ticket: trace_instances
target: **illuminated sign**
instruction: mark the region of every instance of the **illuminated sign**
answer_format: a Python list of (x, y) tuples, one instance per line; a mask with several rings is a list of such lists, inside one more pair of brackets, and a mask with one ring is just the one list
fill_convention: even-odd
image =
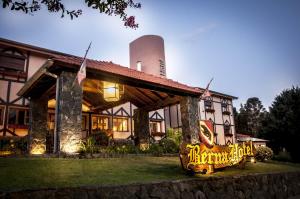
[(192, 144), (182, 143), (180, 149), (180, 157), (181, 163), (183, 168), (197, 173), (213, 173), (214, 169), (227, 167), (238, 164), (246, 158), (247, 156), (250, 157), (254, 156), (254, 148), (252, 142), (244, 142), (241, 144), (234, 144), (222, 146), (223, 145), (213, 145), (213, 130), (207, 121), (200, 121), (199, 123), (201, 131), (200, 130), (199, 137), (201, 143), (197, 144)]

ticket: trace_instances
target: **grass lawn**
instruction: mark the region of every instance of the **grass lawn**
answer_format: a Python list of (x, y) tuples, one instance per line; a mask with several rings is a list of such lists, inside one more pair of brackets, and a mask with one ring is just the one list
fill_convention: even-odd
[[(0, 191), (33, 188), (60, 187), (80, 186), (93, 185), (116, 184), (121, 184), (167, 180), (190, 178), (190, 176), (185, 175), (181, 168), (179, 158), (175, 157), (129, 157), (125, 158), (93, 159), (83, 159), (31, 158), (0, 158)], [(247, 163), (246, 169), (228, 168), (213, 174), (212, 176), (220, 176), (275, 171), (273, 172), (288, 171), (300, 171), (300, 164), (286, 164), (271, 162), (269, 163), (255, 163), (257, 164)], [(201, 175), (200, 177), (208, 177), (208, 175)]]

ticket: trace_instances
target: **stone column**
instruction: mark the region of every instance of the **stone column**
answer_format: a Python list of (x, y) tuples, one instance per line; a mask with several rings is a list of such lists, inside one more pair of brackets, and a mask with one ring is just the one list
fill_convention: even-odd
[(200, 128), (199, 130), (198, 103), (198, 98), (196, 97), (186, 96), (188, 97), (183, 97), (180, 103), (181, 119), (182, 125), (183, 141), (187, 143), (195, 144), (200, 142), (199, 140), (199, 136)]
[(149, 112), (143, 109), (135, 109), (134, 112), (134, 130), (136, 139), (136, 143), (140, 148), (142, 150), (148, 149), (149, 147), (149, 138), (150, 134), (149, 123)]
[(43, 97), (41, 98), (31, 98), (30, 101), (30, 119), (29, 140), (29, 153), (32, 154), (36, 155), (43, 154), (46, 152), (46, 138), (48, 129), (47, 128), (47, 117), (48, 103), (48, 99), (47, 97)]
[(82, 88), (75, 79), (76, 77), (76, 73), (64, 71), (59, 75), (58, 84), (57, 95), (56, 104), (57, 102), (56, 111), (56, 133), (55, 137), (56, 147), (56, 152), (64, 153), (69, 154), (78, 152), (80, 147), (80, 142), (82, 138), (81, 126), (82, 114)]

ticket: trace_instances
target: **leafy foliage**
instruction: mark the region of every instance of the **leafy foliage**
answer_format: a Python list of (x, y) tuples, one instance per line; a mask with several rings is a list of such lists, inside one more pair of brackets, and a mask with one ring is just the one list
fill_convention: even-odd
[(261, 147), (257, 147), (256, 150), (255, 156), (256, 160), (263, 162), (264, 161), (269, 160), (273, 157), (273, 153), (272, 149), (268, 147), (260, 146)]
[(88, 137), (86, 141), (82, 141), (81, 143), (80, 150), (81, 153), (88, 153), (92, 155), (93, 155), (96, 150), (95, 141), (96, 140), (92, 137)]
[(270, 145), (276, 153), (285, 149), (289, 152), (291, 156), (294, 161), (300, 162), (299, 144), (300, 136), (300, 131), (299, 133), (300, 125), (300, 87), (292, 87), (291, 89), (285, 90), (279, 95), (276, 97), (270, 108), (270, 112), (267, 116), (263, 121), (262, 136), (270, 141)]
[(169, 139), (172, 139), (179, 147), (180, 142), (181, 144), (182, 138), (182, 131), (180, 130), (176, 130), (172, 128), (167, 129), (167, 132), (166, 132), (168, 140)]
[[(32, 0), (31, 2), (27, 2), (22, 0), (2, 0), (2, 8), (8, 8), (12, 10), (19, 11), (23, 12), (27, 14), (36, 12), (42, 9), (44, 5), (50, 13), (54, 13), (61, 12), (61, 17), (65, 17), (65, 14), (69, 15), (71, 19), (79, 17), (82, 13), (82, 9), (74, 10), (69, 10), (65, 8), (65, 4), (60, 0)], [(134, 22), (136, 21), (134, 16), (128, 16), (126, 12), (128, 8), (135, 8), (133, 9), (141, 8), (141, 3), (135, 3), (134, 0), (85, 0), (86, 5), (91, 8), (96, 9), (100, 12), (110, 16), (112, 15), (119, 16), (122, 20), (124, 22), (124, 26), (131, 28), (138, 28), (138, 24)]]
[(262, 123), (263, 118), (266, 116), (266, 111), (258, 97), (251, 97), (253, 98), (248, 98), (247, 102), (243, 105), (241, 103), (240, 111), (239, 113), (235, 112), (235, 116), (236, 126), (237, 132), (240, 133), (250, 134), (251, 136), (258, 137), (260, 129), (261, 129)]
[(108, 146), (109, 142), (109, 138), (110, 139), (107, 134), (106, 132), (100, 131), (96, 131), (94, 132), (90, 135), (88, 136), (91, 137), (95, 140), (95, 145), (102, 146)]
[(161, 146), (163, 153), (178, 153), (179, 149), (179, 145), (172, 139), (168, 138), (166, 138), (159, 141), (159, 146)]
[(28, 137), (26, 136), (24, 137), (2, 137), (0, 140), (0, 151), (8, 151), (12, 153), (10, 154), (23, 154), (27, 152)]

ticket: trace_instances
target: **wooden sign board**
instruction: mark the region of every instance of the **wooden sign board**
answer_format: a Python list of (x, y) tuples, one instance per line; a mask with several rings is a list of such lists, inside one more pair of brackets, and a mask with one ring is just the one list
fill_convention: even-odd
[(214, 136), (213, 128), (210, 127), (208, 123), (204, 121), (200, 121), (199, 123), (201, 131), (199, 133), (199, 138), (202, 143), (194, 144), (182, 143), (180, 147), (180, 158), (182, 166), (185, 170), (192, 171), (196, 173), (211, 173), (217, 168), (222, 168), (238, 164), (242, 161), (248, 156), (249, 157), (254, 156), (254, 147), (251, 141), (249, 142), (244, 142), (240, 144), (222, 145), (214, 145)]

